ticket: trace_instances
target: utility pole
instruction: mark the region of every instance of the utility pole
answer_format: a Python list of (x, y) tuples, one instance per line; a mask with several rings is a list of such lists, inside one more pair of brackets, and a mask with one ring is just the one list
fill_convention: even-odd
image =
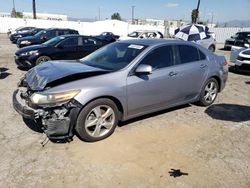
[(101, 19), (101, 11), (99, 6), (98, 8), (98, 14), (99, 22)]
[(32, 0), (33, 12), (33, 19), (36, 19), (36, 0)]
[(16, 15), (15, 5), (15, 1), (13, 0), (13, 9), (12, 7), (11, 17), (14, 17), (15, 19)]
[(134, 12), (135, 6), (131, 6), (132, 8), (132, 24), (134, 24)]
[(15, 9), (15, 0), (13, 0), (13, 9)]
[(214, 12), (212, 12), (211, 15), (211, 26), (212, 28), (214, 17)]

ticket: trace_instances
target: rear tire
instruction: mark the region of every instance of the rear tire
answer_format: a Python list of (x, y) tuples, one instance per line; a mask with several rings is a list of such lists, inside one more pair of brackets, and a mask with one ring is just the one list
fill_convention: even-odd
[(213, 51), (211, 52), (215, 52), (215, 46), (211, 45), (212, 46), (209, 46), (208, 50)]
[(218, 83), (216, 79), (214, 78), (209, 78), (211, 79), (207, 80), (203, 87), (200, 95), (200, 100), (199, 98), (198, 104), (202, 106), (208, 106), (212, 104), (215, 100), (217, 97), (219, 89)]
[(75, 129), (78, 136), (81, 140), (89, 142), (94, 142), (99, 141), (108, 137), (113, 133), (117, 125), (118, 121), (119, 113), (118, 109), (116, 105), (112, 100), (103, 98), (104, 99), (98, 99), (94, 101), (91, 102), (83, 108), (78, 117), (77, 120)]
[(40, 56), (36, 61), (36, 65), (38, 65), (42, 63), (43, 62), (49, 61), (52, 59), (50, 57), (46, 56)]

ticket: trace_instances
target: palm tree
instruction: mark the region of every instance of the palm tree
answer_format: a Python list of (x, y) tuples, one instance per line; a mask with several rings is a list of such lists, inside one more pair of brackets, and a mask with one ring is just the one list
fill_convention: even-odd
[(197, 8), (192, 10), (192, 16), (191, 14), (192, 19), (192, 23), (195, 24), (197, 23), (197, 20), (199, 16), (199, 12), (200, 0), (198, 0), (198, 3)]
[(34, 0), (32, 0), (33, 10), (33, 18), (36, 19), (36, 1)]

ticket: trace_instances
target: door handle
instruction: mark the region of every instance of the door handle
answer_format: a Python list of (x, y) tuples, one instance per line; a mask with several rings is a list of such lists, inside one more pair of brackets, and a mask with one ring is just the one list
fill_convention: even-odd
[(177, 72), (173, 72), (173, 71), (169, 73), (169, 76), (172, 77), (176, 76), (178, 73)]
[(206, 64), (202, 64), (201, 63), (200, 68), (206, 68), (208, 66)]

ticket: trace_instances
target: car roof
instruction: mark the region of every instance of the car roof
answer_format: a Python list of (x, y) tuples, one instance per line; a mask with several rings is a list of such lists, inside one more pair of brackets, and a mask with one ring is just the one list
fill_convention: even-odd
[(53, 30), (73, 30), (75, 29), (63, 28), (47, 28), (49, 29), (44, 29), (48, 31)]
[(173, 44), (171, 43), (180, 44), (184, 44), (186, 43), (193, 44), (195, 43), (180, 40), (174, 39), (133, 39), (129, 40), (119, 41), (121, 43), (128, 43), (141, 45), (150, 46), (155, 46), (163, 44)]
[(250, 34), (250, 31), (242, 31), (240, 32), (236, 32), (239, 33)]

